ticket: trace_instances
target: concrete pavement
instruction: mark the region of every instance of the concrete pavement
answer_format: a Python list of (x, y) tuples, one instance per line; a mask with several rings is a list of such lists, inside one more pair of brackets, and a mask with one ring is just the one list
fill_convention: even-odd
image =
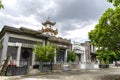
[(41, 74), (32, 75), (18, 76), (12, 76), (8, 77), (0, 76), (1, 77), (0, 80), (120, 80), (120, 79), (118, 79), (120, 76), (120, 68), (113, 67), (115, 68), (100, 69), (86, 70), (82, 70), (70, 71), (60, 72), (46, 73), (43, 74), (39, 73)]

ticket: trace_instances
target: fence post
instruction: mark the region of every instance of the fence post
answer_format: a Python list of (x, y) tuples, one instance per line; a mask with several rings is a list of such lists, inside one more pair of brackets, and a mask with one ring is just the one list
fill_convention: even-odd
[(53, 68), (52, 64), (52, 60), (50, 61), (51, 73), (52, 71), (52, 66)]
[(29, 68), (30, 64), (29, 59), (25, 60), (27, 61), (27, 73), (29, 73)]
[(70, 70), (72, 70), (72, 65), (70, 60), (69, 63)]
[(63, 61), (61, 59), (61, 70), (63, 70)]
[(41, 72), (42, 70), (42, 61), (39, 61), (39, 68)]

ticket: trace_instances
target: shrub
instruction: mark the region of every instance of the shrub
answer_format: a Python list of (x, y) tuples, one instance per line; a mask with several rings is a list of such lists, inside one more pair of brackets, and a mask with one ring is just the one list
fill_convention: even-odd
[(56, 46), (52, 46), (49, 44), (45, 46), (41, 46), (43, 45), (39, 43), (37, 45), (36, 43), (36, 47), (35, 45), (33, 52), (35, 53), (35, 60), (38, 61), (49, 62), (54, 60), (54, 57), (57, 51), (56, 52), (57, 48)]
[(72, 52), (69, 52), (67, 57), (67, 61), (72, 61), (73, 63), (76, 59), (76, 55), (74, 51), (70, 51)]

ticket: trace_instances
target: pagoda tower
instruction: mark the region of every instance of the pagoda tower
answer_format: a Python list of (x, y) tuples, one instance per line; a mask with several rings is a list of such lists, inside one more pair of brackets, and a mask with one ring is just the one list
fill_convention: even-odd
[(42, 33), (50, 36), (54, 36), (58, 34), (58, 30), (57, 29), (55, 30), (51, 27), (53, 26), (57, 23), (55, 22), (51, 22), (49, 18), (48, 19), (48, 20), (41, 24), (45, 27), (42, 27), (41, 33), (42, 31)]

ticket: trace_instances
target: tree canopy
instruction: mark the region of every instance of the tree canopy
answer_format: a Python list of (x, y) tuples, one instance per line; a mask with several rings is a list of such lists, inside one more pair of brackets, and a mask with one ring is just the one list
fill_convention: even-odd
[(108, 2), (113, 3), (113, 6), (118, 7), (116, 6), (120, 6), (120, 0), (107, 0)]
[(91, 32), (89, 32), (89, 38), (93, 44), (94, 45), (98, 47), (102, 47), (114, 50), (118, 49), (116, 50), (119, 50), (120, 48), (120, 21), (119, 23), (120, 19), (120, 7), (117, 7), (115, 10), (110, 8), (106, 11), (105, 12), (99, 20), (99, 23), (96, 25), (94, 30), (91, 30)]
[(106, 50), (102, 48), (103, 49), (98, 49), (97, 52), (97, 59), (99, 59), (102, 64), (108, 64), (113, 61), (115, 60), (119, 60), (119, 58), (115, 53), (113, 50)]
[(36, 61), (41, 61), (46, 62), (53, 61), (54, 57), (57, 52), (58, 48), (56, 46), (52, 46), (49, 44), (45, 46), (43, 46), (43, 45), (39, 43), (37, 44), (36, 45), (34, 48), (33, 52), (35, 52), (35, 57)]
[[(107, 56), (103, 56), (106, 57), (111, 56), (115, 58), (113, 59), (117, 59), (114, 56), (116, 55), (108, 55), (111, 53), (111, 52), (117, 55), (118, 56), (120, 56), (120, 0), (107, 0), (112, 3), (114, 3), (112, 4), (116, 7), (114, 8), (108, 8), (103, 14), (99, 20), (98, 24), (95, 27), (95, 29), (90, 31), (89, 34), (89, 39), (91, 40), (91, 44), (92, 44), (98, 47), (98, 52), (97, 52), (99, 56), (101, 54), (102, 55), (107, 53), (108, 54)], [(102, 54), (100, 53), (101, 51), (102, 53)]]

